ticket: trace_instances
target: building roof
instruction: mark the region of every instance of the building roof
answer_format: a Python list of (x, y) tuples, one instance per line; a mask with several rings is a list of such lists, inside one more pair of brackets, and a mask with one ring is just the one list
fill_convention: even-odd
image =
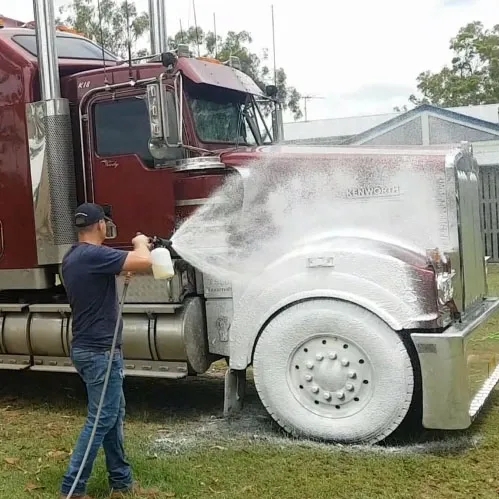
[(453, 110), (427, 104), (423, 104), (407, 112), (398, 115), (368, 130), (346, 139), (345, 144), (361, 144), (394, 129), (398, 126), (409, 122), (419, 116), (426, 114), (463, 125), (468, 126), (499, 137), (499, 123), (495, 123), (478, 118), (453, 111)]
[[(408, 115), (406, 113), (394, 112), (374, 115), (354, 116), (337, 118), (306, 121), (300, 121), (284, 123), (284, 133), (286, 141), (290, 141), (358, 135), (395, 118)], [(432, 108), (453, 112), (460, 115), (459, 122), (465, 116), (479, 119), (491, 123), (497, 123), (499, 120), (499, 103), (484, 105), (455, 107), (446, 109), (435, 106), (429, 106)], [(414, 109), (421, 109), (421, 107)]]
[(392, 118), (399, 115), (401, 113), (389, 113), (385, 114), (355, 116), (307, 121), (299, 121), (288, 123), (284, 123), (284, 134), (287, 140), (294, 140), (309, 139), (323, 137), (331, 137), (355, 135), (387, 121)]

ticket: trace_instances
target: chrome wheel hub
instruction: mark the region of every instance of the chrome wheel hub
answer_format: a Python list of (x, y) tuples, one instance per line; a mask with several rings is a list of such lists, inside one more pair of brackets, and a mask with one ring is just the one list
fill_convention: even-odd
[(323, 335), (310, 338), (301, 344), (291, 355), (288, 364), (288, 383), (298, 401), (310, 411), (325, 417), (338, 418), (352, 415), (361, 410), (367, 403), (372, 395), (373, 379), (373, 371), (369, 358), (358, 345), (339, 336)]

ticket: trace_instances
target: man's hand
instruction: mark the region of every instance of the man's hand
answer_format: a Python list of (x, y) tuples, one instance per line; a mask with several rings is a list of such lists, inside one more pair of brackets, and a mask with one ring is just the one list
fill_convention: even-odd
[(134, 247), (134, 251), (129, 251), (122, 270), (129, 272), (146, 272), (150, 270), (152, 266), (152, 263), (150, 249), (152, 245), (150, 243), (150, 238), (138, 232), (135, 237), (131, 240)]
[(150, 238), (139, 232), (132, 240), (132, 245), (133, 243), (134, 248), (136, 248), (140, 246), (145, 246), (149, 249), (151, 248), (150, 239)]

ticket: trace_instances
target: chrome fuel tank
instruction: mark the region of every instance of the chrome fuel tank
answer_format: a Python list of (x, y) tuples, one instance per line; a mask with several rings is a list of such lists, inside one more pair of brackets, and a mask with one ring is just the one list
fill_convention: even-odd
[[(125, 304), (123, 318), (123, 352), (127, 374), (141, 376), (178, 378), (186, 376), (189, 372), (204, 373), (212, 361), (208, 352), (205, 315), (203, 303), (200, 297), (191, 297), (184, 300), (182, 304), (138, 303)], [(72, 332), (71, 312), (68, 304), (40, 304), (36, 305), (0, 304), (0, 369), (23, 369), (33, 363), (32, 370), (73, 371), (70, 355)]]

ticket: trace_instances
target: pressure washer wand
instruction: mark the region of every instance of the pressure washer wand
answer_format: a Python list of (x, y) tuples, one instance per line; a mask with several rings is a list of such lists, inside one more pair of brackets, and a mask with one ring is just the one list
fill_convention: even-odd
[(171, 240), (162, 238), (158, 236), (154, 236), (149, 239), (154, 248), (161, 247), (163, 247), (170, 250), (172, 248), (172, 244)]
[(85, 454), (78, 472), (70, 491), (66, 497), (66, 499), (71, 499), (72, 496), (85, 466), (96, 432), (102, 409), (111, 371), (117, 340), (124, 305), (127, 291), (132, 275), (129, 271), (125, 277), (121, 301), (113, 338), (107, 370), (95, 420)]

